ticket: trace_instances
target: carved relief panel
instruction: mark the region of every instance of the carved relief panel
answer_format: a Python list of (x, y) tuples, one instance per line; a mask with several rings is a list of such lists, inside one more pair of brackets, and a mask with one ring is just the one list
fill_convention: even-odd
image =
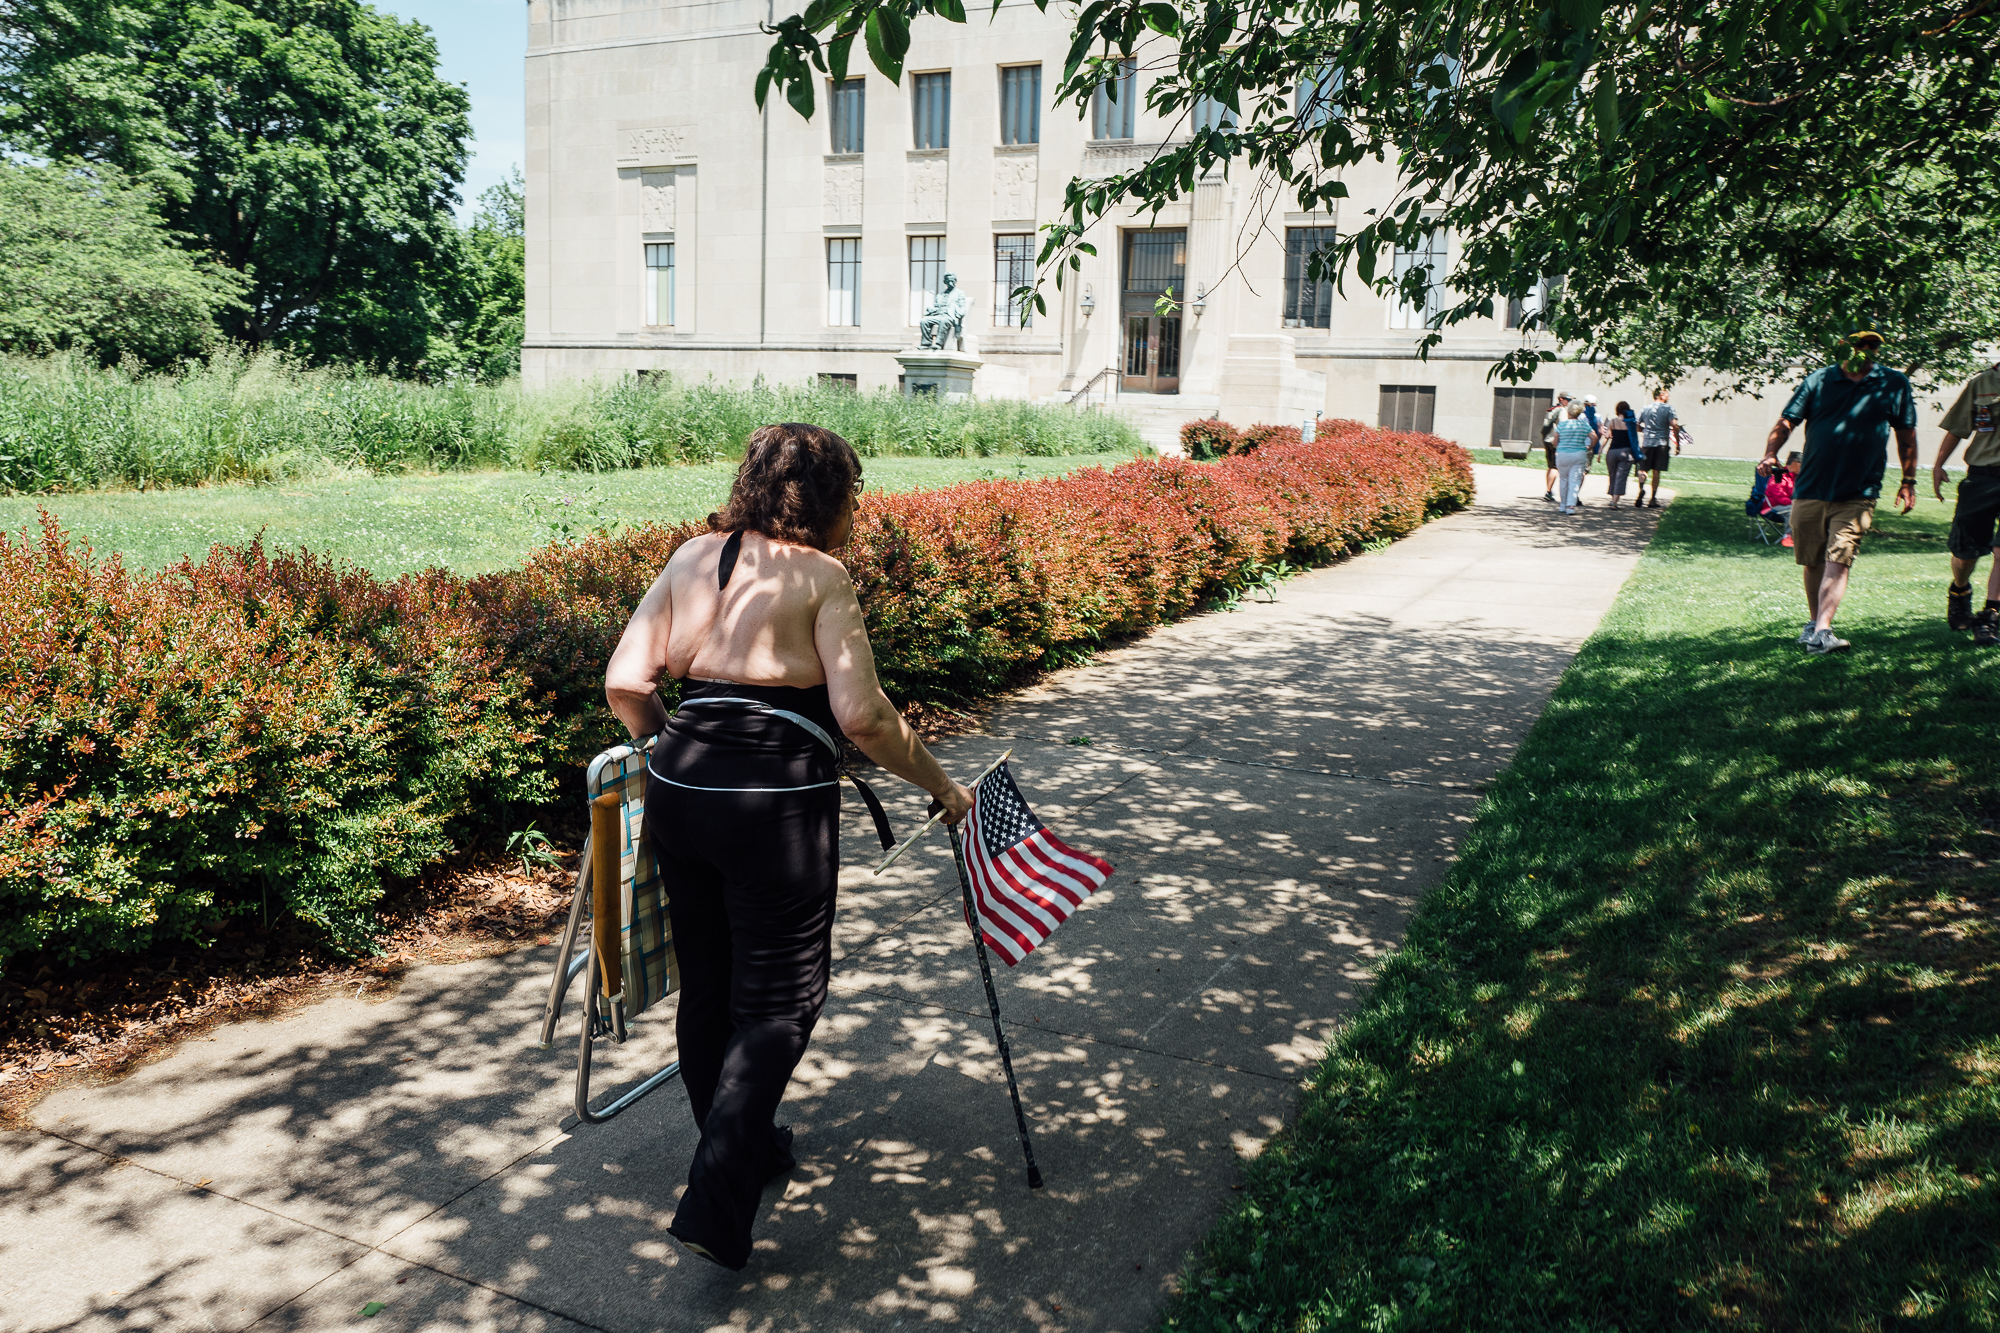
[(827, 163), (824, 168), (824, 223), (829, 226), (858, 225), (862, 222), (863, 167), (860, 162), (845, 163)]
[(676, 228), (676, 173), (669, 171), (645, 171), (640, 175), (641, 229), (647, 233), (670, 232)]
[(994, 163), (992, 218), (1008, 220), (1026, 220), (1036, 218), (1036, 198), (1038, 178), (1038, 156), (1033, 154), (996, 156)]
[(941, 158), (915, 158), (908, 163), (908, 193), (906, 221), (918, 223), (943, 223), (947, 216), (948, 160)]

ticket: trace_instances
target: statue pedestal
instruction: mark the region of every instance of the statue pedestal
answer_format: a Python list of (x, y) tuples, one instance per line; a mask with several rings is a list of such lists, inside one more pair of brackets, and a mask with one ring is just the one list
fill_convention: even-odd
[(948, 399), (968, 398), (973, 392), (975, 374), (983, 362), (981, 358), (946, 351), (918, 350), (895, 355), (903, 370), (904, 391), (907, 396), (930, 395)]

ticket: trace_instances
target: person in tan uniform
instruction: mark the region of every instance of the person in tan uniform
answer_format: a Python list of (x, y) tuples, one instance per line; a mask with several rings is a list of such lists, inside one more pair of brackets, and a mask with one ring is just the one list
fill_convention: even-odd
[[(1947, 623), (1952, 630), (1972, 629), (1975, 644), (1988, 647), (2000, 645), (2000, 544), (1995, 544), (1996, 521), (2000, 519), (2000, 430), (1996, 430), (1996, 414), (2000, 414), (2000, 364), (1972, 377), (1941, 421), (1944, 432), (1932, 470), (1934, 493), (1942, 502), (1947, 463), (1962, 440), (1966, 442), (1967, 475), (1959, 484), (1948, 542), (1952, 579), (1947, 591)], [(1976, 614), (1971, 611), (1971, 579), (1980, 559), (1991, 548), (1997, 557), (1989, 569), (1985, 606)]]

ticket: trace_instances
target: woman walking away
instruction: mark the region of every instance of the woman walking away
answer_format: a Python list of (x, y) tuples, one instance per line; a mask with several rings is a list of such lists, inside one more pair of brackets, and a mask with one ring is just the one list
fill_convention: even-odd
[[(1611, 507), (1617, 507), (1625, 494), (1627, 481), (1637, 457), (1636, 447), (1638, 438), (1636, 420), (1628, 402), (1621, 400), (1616, 404), (1607, 424), (1610, 443), (1607, 451), (1608, 491)], [(1643, 491), (1643, 474), (1639, 485)]]
[(1572, 515), (1577, 507), (1583, 477), (1589, 465), (1592, 434), (1580, 404), (1573, 404), (1567, 408), (1565, 418), (1556, 425), (1555, 462), (1560, 481), (1560, 514)]
[[(709, 518), (713, 531), (683, 544), (644, 596), (606, 670), (606, 698), (634, 737), (661, 733), (650, 758), (645, 820), (666, 888), (681, 982), (676, 1028), (683, 1080), (701, 1137), (670, 1233), (694, 1252), (734, 1270), (746, 1266), (763, 1186), (793, 1167), (790, 1130), (774, 1126), (775, 1113), (821, 1013), (827, 993), (837, 870), (841, 732), (883, 768), (930, 791), (955, 825), (971, 807), (971, 793), (948, 777), (881, 690), (853, 583), (834, 555), (850, 539), (861, 482), (860, 460), (845, 439), (820, 427), (786, 422), (754, 432), (724, 511)], [(679, 710), (668, 717), (656, 692), (663, 675), (685, 681)]]

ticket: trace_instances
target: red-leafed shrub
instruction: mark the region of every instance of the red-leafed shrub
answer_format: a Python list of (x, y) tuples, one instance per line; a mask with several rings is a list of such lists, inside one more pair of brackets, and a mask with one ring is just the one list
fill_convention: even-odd
[(539, 805), (551, 792), (541, 713), (488, 635), (459, 578), (439, 573), (384, 583), (314, 558), (217, 547), (206, 560), (141, 578), (71, 542), (46, 517), (40, 537), (0, 538), (0, 957), (46, 948), (74, 958), (207, 934), (206, 923), (247, 911), (305, 921), (345, 948), (364, 949), (385, 876), (412, 876), (514, 803)]
[(1290, 425), (1258, 424), (1247, 428), (1241, 433), (1239, 445), (1230, 452), (1246, 454), (1273, 445), (1295, 445), (1303, 443), (1301, 427)]
[(554, 752), (580, 763), (624, 734), (604, 703), (603, 689), (605, 665), (638, 601), (682, 542), (707, 530), (706, 524), (689, 523), (668, 528), (648, 523), (613, 536), (601, 534), (541, 548), (520, 568), (470, 579), (466, 590), (490, 642), (526, 677), (538, 702), (547, 710)]
[(1218, 418), (1201, 418), (1184, 423), (1180, 431), (1180, 442), (1184, 456), (1200, 461), (1210, 461), (1240, 451), (1241, 435), (1234, 426)]
[[(0, 956), (47, 949), (73, 957), (204, 935), (217, 917), (251, 911), (305, 920), (345, 949), (366, 948), (370, 911), (388, 877), (407, 876), (538, 802), (580, 790), (579, 765), (618, 733), (602, 697), (603, 668), (636, 603), (676, 548), (702, 526), (648, 527), (544, 548), (518, 570), (466, 579), (439, 570), (386, 583), (312, 557), (216, 548), (206, 560), (141, 578), (74, 546), (46, 519), (42, 533), (0, 543)], [(1472, 498), (1468, 455), (1441, 439), (1323, 421), (1316, 444), (1274, 443), (1218, 463), (1145, 459), (1052, 480), (866, 496), (847, 556), (886, 687), (901, 700), (960, 700), (1086, 653), (1094, 644), (1180, 617), (1281, 560), (1310, 565), (1411, 528)]]

